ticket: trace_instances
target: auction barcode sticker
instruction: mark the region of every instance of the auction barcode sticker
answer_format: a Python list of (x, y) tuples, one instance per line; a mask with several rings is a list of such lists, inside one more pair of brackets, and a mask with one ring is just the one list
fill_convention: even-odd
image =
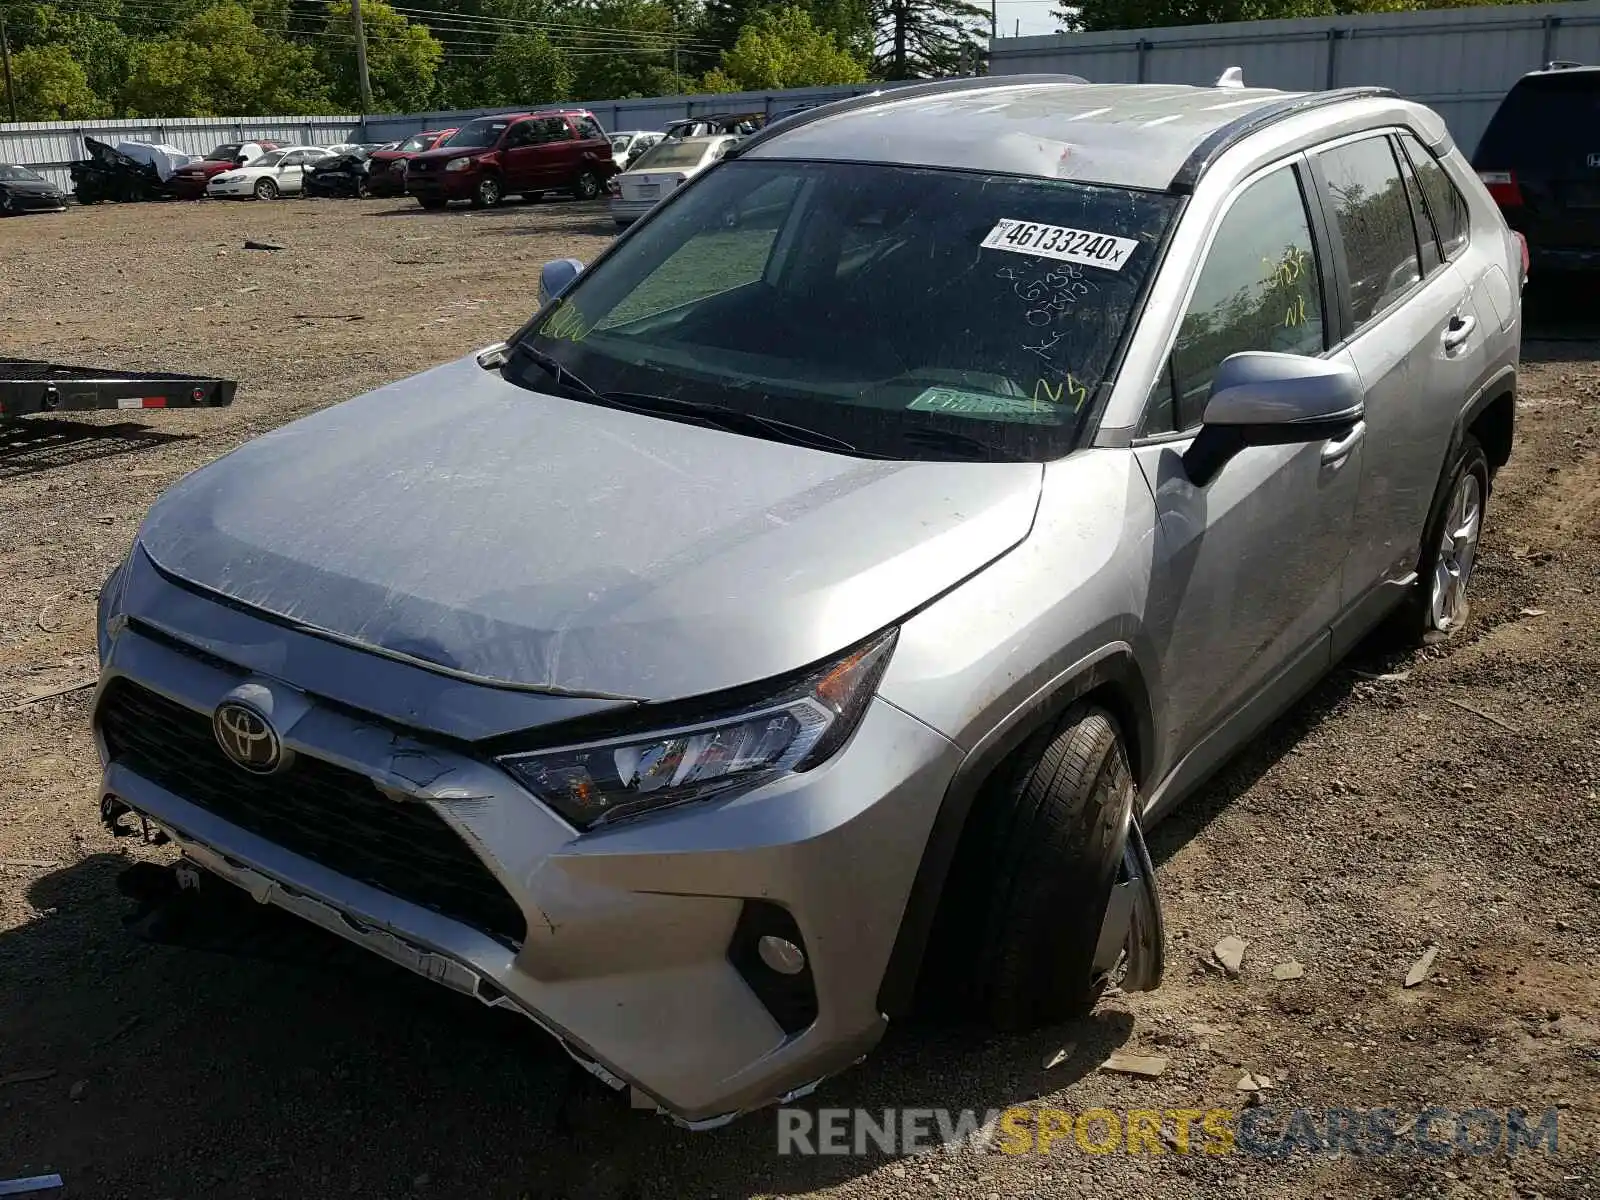
[(1051, 258), (1119, 272), (1138, 243), (1133, 239), (1083, 230), (1002, 218), (981, 242), (982, 247)]

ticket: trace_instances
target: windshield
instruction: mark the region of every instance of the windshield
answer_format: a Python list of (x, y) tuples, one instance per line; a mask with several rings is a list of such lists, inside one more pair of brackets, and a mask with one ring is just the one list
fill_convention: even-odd
[(41, 183), (46, 182), (43, 177), (30, 170), (19, 166), (0, 164), (0, 181), (9, 182), (20, 182)]
[[(1067, 182), (881, 165), (733, 160), (712, 170), (657, 211), (531, 323), (523, 338), (596, 390), (655, 394), (777, 418), (853, 444), (864, 453), (906, 458), (1042, 461), (1068, 452), (1133, 314), (1177, 200), (1168, 195)], [(513, 356), (506, 377), (538, 391), (558, 386), (526, 356)]]
[(237, 157), (242, 149), (242, 143), (231, 143), (217, 146), (206, 156), (208, 161), (226, 161), (230, 162)]
[(261, 167), (272, 167), (278, 165), (287, 152), (283, 151), (273, 151), (262, 155), (250, 161), (247, 165), (252, 168)]
[(633, 136), (629, 135), (615, 135), (610, 138), (610, 144), (614, 152), (618, 153), (622, 153), (626, 152), (629, 146), (634, 140)]
[(705, 157), (712, 144), (701, 142), (665, 141), (644, 151), (630, 166), (630, 170), (656, 169), (698, 166)]
[(471, 122), (459, 129), (456, 133), (441, 141), (440, 145), (455, 148), (481, 148), (495, 145), (509, 124), (507, 120), (490, 120), (486, 119)]
[(1482, 138), (1473, 164), (1491, 169), (1512, 167), (1588, 169), (1588, 154), (1600, 145), (1593, 132), (1600, 121), (1600, 71), (1574, 70), (1525, 77), (1512, 87), (1496, 112)]
[(408, 138), (397, 147), (399, 151), (409, 153), (417, 153), (429, 148), (434, 139), (432, 134), (419, 134)]

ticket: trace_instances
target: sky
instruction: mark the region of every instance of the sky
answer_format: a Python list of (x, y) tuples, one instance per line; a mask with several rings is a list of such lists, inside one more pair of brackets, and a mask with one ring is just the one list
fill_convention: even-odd
[[(1052, 14), (1059, 0), (996, 0), (998, 12), (998, 28), (1001, 37), (1012, 37), (1019, 21), (1021, 36), (1027, 36), (1053, 33), (1058, 32), (1056, 20)], [(988, 0), (974, 0), (981, 5)]]

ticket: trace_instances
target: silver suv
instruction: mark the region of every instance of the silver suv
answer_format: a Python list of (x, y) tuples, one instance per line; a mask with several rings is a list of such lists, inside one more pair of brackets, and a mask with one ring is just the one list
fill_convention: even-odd
[(601, 1079), (695, 1127), (798, 1093), (860, 1058), (920, 993), (1013, 1028), (1084, 1012), (1106, 987), (1153, 988), (1162, 973), (1159, 901), (1141, 834), (1385, 618), (1414, 638), (1459, 628), (1492, 476), (1511, 451), (1520, 317), (1520, 247), (1434, 112), (1384, 92), (1090, 85), (1058, 76), (928, 83), (817, 108), (754, 136), (646, 217), (582, 274), (570, 259), (545, 268), (540, 312), (508, 342), (280, 428), (182, 480), (157, 503), (101, 599), (102, 680), (94, 710), (109, 821), (130, 811), (167, 832), (193, 865), (483, 1002), (525, 1012)]

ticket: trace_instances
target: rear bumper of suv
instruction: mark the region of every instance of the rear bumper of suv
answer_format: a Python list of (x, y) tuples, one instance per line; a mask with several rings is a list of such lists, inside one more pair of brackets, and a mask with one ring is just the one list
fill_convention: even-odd
[[(743, 796), (579, 836), (485, 756), (425, 739), (199, 651), (134, 619), (110, 636), (93, 722), (104, 768), (103, 792), (167, 831), (186, 855), (216, 875), (448, 987), (530, 1016), (603, 1081), (633, 1087), (682, 1124), (709, 1125), (797, 1093), (857, 1060), (879, 1039), (885, 1022), (875, 1001), (935, 810), (962, 754), (952, 743), (892, 705), (874, 700), (850, 744), (827, 765)], [(212, 734), (212, 712), (243, 687), (264, 698), (293, 763), (278, 778), (249, 775), (223, 755)], [(757, 954), (756, 941), (767, 932), (799, 943), (807, 963), (801, 975), (779, 975)], [(260, 621), (258, 644), (307, 636)], [(233, 609), (230, 621), (255, 621)]]

